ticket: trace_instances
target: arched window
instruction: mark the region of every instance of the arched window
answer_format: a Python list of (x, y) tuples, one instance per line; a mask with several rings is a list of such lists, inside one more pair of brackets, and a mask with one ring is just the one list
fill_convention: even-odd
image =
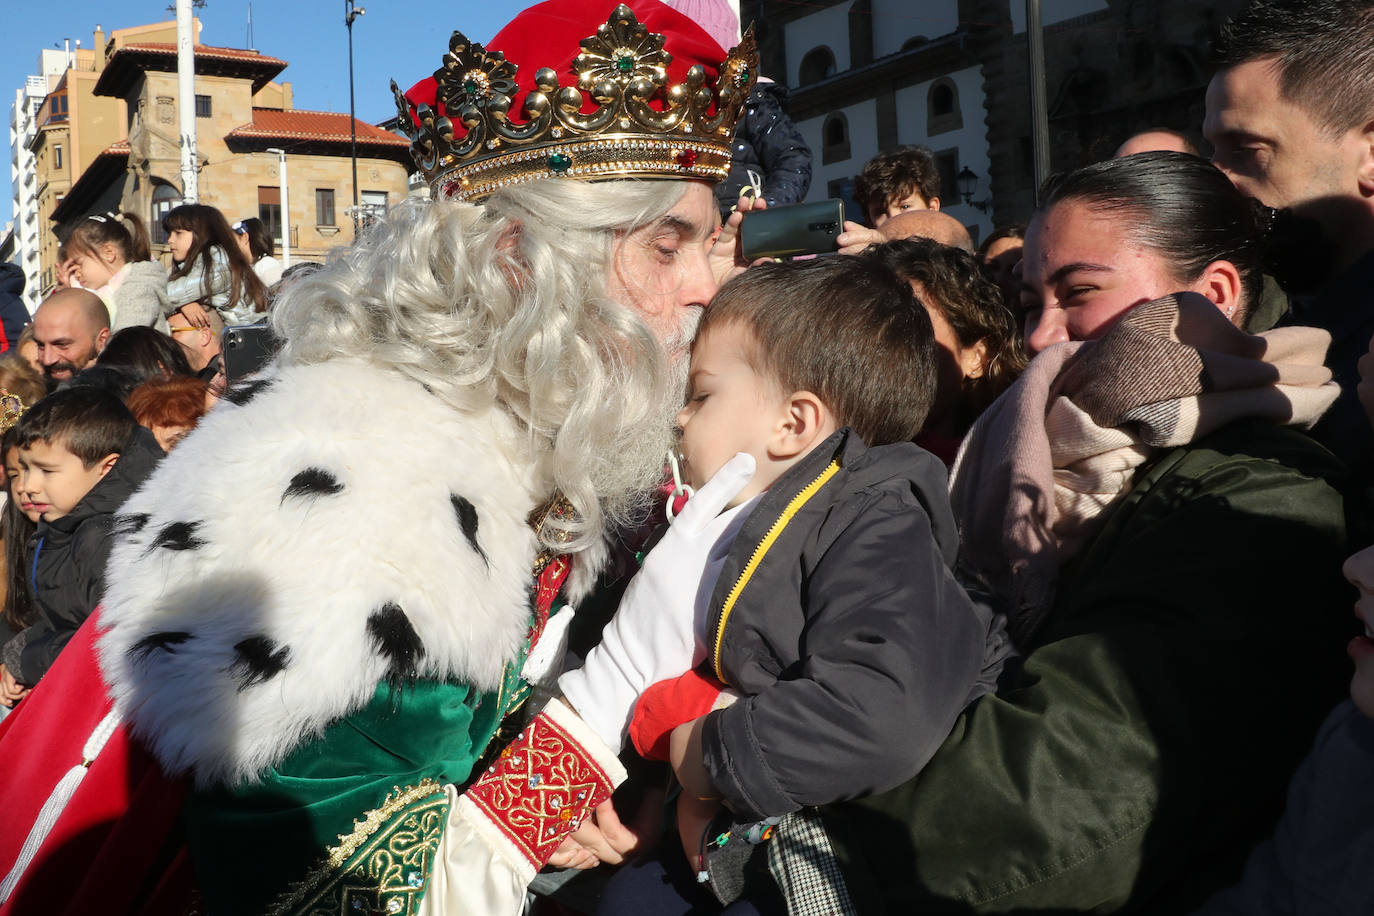
[(181, 196), (174, 186), (161, 181), (154, 180), (150, 214), (150, 222), (149, 226), (152, 242), (156, 244), (165, 244), (167, 240), (167, 234), (164, 230), (162, 224), (163, 217), (173, 208), (181, 202)]
[(833, 53), (827, 46), (821, 46), (811, 50), (802, 58), (799, 74), (799, 85), (806, 85), (817, 82), (833, 76), (836, 72), (836, 61)]
[(838, 112), (833, 112), (824, 120), (822, 128), (822, 165), (848, 160), (851, 156), (848, 126), (845, 114)]
[(962, 127), (962, 117), (959, 103), (957, 87), (953, 81), (946, 77), (933, 82), (928, 92), (927, 101), (927, 134), (932, 136)]

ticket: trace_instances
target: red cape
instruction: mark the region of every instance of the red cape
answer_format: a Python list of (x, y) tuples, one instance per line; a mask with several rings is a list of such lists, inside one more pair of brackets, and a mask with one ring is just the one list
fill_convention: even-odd
[[(182, 782), (168, 778), (148, 752), (119, 726), (98, 755), (9, 899), (0, 909), (0, 916), (108, 913), (185, 914), (191, 902), (193, 883), (178, 818), (186, 790)], [(65, 773), (81, 762), (84, 743), (113, 706), (94, 653), (99, 610), (82, 626), (35, 689), (0, 724), (0, 862), (0, 877), (9, 873), (42, 806)]]

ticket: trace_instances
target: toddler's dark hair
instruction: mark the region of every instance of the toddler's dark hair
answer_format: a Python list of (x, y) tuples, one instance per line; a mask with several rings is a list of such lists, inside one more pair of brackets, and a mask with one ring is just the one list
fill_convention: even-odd
[(21, 449), (40, 441), (62, 445), (81, 460), (87, 470), (111, 453), (123, 453), (138, 426), (134, 416), (117, 396), (101, 388), (80, 385), (58, 391), (44, 398), (24, 414), (16, 428), (16, 442)]
[(870, 447), (912, 440), (922, 427), (935, 395), (935, 345), (931, 321), (907, 284), (885, 265), (871, 259), (837, 256), (804, 261), (764, 264), (752, 267), (723, 286), (706, 310), (698, 330), (698, 337), (715, 328), (736, 323), (747, 329), (752, 339), (747, 357), (758, 374), (774, 379), (787, 392), (806, 390), (815, 394), (835, 415), (839, 424), (851, 427)]

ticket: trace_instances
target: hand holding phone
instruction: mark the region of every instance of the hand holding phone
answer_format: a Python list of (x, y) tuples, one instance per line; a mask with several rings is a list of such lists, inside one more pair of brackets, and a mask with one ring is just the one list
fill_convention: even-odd
[(742, 253), (749, 261), (766, 257), (786, 257), (832, 253), (837, 250), (836, 239), (844, 229), (844, 210), (842, 201), (832, 199), (824, 201), (769, 208), (745, 213), (739, 229)]

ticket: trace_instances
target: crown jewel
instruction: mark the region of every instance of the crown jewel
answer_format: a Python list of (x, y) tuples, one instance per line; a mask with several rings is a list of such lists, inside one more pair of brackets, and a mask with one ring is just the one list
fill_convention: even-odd
[(557, 73), (547, 66), (536, 71), (533, 89), (524, 97), (520, 122), (510, 116), (518, 89), (517, 64), (454, 31), (441, 67), (434, 73), (436, 106), (412, 104), (392, 81), (401, 128), (411, 139), (411, 154), (436, 193), (472, 202), (502, 187), (535, 179), (568, 177), (585, 179), (648, 176), (719, 180), (728, 174), (734, 125), (757, 76), (757, 50), (751, 27), (721, 65), (714, 89), (700, 63), (689, 68), (682, 83), (669, 85), (668, 67), (674, 58), (664, 48), (666, 36), (649, 31), (626, 5), (618, 6), (592, 37), (583, 38), (572, 66), (577, 85), (561, 87)]

